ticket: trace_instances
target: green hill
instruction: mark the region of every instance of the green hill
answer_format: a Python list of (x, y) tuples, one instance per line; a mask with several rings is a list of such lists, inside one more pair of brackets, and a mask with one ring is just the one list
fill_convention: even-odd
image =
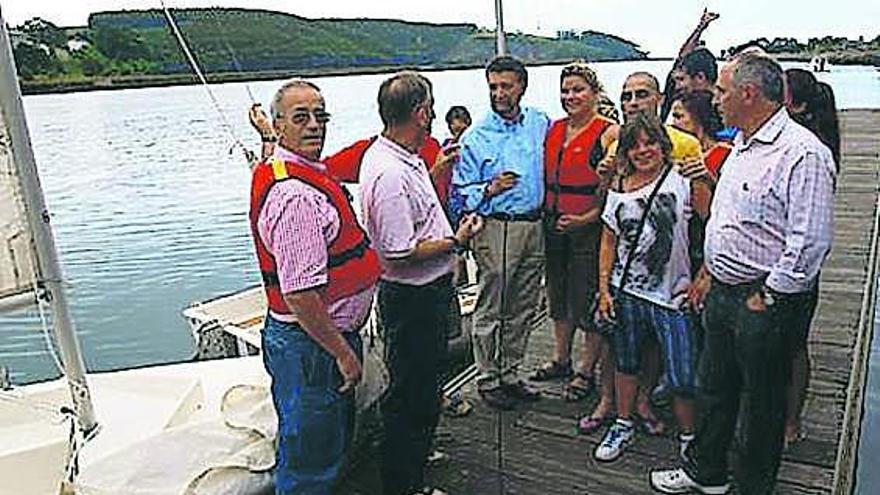
[[(409, 65), (482, 64), (494, 54), (494, 33), (482, 31), (472, 24), (434, 24), (375, 19), (309, 19), (289, 14), (259, 10), (214, 8), (175, 10), (173, 16), (207, 72), (283, 70)], [(612, 36), (589, 32), (579, 39), (562, 40), (528, 35), (514, 35), (509, 38), (510, 52), (529, 62), (537, 62), (570, 58), (598, 60), (644, 58), (645, 54), (634, 44)], [(156, 10), (95, 13), (89, 17), (89, 29), (93, 32), (109, 29), (124, 30), (141, 36), (152, 57), (164, 73), (187, 72), (188, 68), (161, 12)]]
[[(494, 55), (494, 32), (469, 24), (435, 24), (379, 19), (310, 19), (294, 15), (263, 10), (211, 8), (173, 10), (173, 16), (201, 66), (211, 75), (225, 74), (231, 78), (252, 77), (283, 72), (369, 71), (398, 66), (441, 67), (482, 65)], [(15, 51), (20, 73), (32, 89), (64, 82), (67, 86), (100, 82), (108, 86), (125, 78), (148, 80), (157, 76), (189, 77), (191, 70), (161, 10), (147, 10), (99, 12), (91, 14), (86, 27), (60, 28), (38, 18), (13, 29), (25, 36)], [(643, 59), (647, 55), (633, 43), (615, 36), (585, 30), (554, 38), (523, 34), (508, 34), (508, 50), (528, 63), (544, 63), (581, 58), (589, 60)], [(87, 47), (72, 52), (57, 43), (58, 31), (85, 42)], [(49, 39), (57, 61), (48, 60), (37, 51), (46, 45), (42, 39)]]

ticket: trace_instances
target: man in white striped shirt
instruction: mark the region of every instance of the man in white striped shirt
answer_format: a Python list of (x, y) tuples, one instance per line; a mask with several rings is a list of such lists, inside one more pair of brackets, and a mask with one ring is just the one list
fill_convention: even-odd
[(686, 493), (694, 490), (712, 495), (728, 492), (727, 455), (738, 422), (742, 424), (734, 474), (741, 494), (772, 494), (783, 444), (786, 381), (790, 362), (785, 336), (815, 284), (831, 245), (835, 167), (831, 152), (811, 132), (790, 119), (783, 105), (783, 72), (777, 63), (765, 56), (750, 54), (738, 57), (722, 69), (716, 87), (715, 102), (726, 124), (740, 129), (716, 191), (706, 232), (705, 263), (698, 290), (692, 292), (691, 303), (700, 307), (705, 296), (705, 340), (700, 372), (699, 409), (702, 414), (697, 426), (697, 438), (682, 469), (651, 472), (651, 486), (664, 493)]

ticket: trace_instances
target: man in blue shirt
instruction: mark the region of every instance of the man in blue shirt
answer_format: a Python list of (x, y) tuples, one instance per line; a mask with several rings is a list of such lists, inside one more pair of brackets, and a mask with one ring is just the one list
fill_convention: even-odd
[(544, 256), (540, 214), (544, 198), (544, 141), (550, 122), (548, 117), (539, 110), (520, 106), (520, 101), (527, 87), (528, 76), (524, 65), (515, 58), (503, 56), (494, 59), (486, 68), (492, 111), (461, 136), (461, 159), (454, 169), (452, 182), (464, 213), (476, 212), (485, 219), (483, 231), (473, 239), (473, 248), (480, 275), (480, 292), (474, 317), (473, 337), (475, 360), (479, 368), (478, 391), (488, 405), (501, 409), (511, 409), (517, 401), (533, 401), (539, 398), (538, 393), (529, 389), (517, 375), (517, 369), (523, 358), (532, 320), (539, 305)]

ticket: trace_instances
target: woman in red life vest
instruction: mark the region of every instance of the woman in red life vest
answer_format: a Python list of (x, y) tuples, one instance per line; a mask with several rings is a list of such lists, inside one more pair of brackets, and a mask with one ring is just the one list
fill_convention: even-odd
[(672, 124), (676, 128), (694, 135), (700, 142), (706, 167), (716, 179), (721, 168), (732, 148), (729, 143), (718, 140), (716, 136), (723, 126), (720, 118), (712, 102), (713, 92), (701, 90), (681, 95), (674, 101), (671, 108)]
[[(545, 183), (544, 224), (546, 267), (546, 284), (550, 315), (553, 320), (556, 343), (553, 360), (540, 367), (532, 378), (542, 380), (572, 377), (565, 391), (567, 400), (578, 400), (589, 394), (594, 387), (593, 374), (597, 359), (608, 346), (595, 331), (591, 314), (592, 302), (595, 297), (598, 277), (598, 251), (601, 233), (599, 218), (602, 202), (599, 192), (601, 178), (595, 170), (613, 141), (617, 140), (619, 125), (598, 113), (598, 103), (602, 88), (594, 71), (582, 62), (575, 62), (563, 68), (561, 75), (560, 101), (568, 116), (553, 123), (547, 135), (545, 146)], [(578, 327), (586, 332), (585, 356), (577, 371), (573, 373), (571, 350), (573, 334)], [(614, 400), (609, 396), (599, 407), (611, 412)], [(613, 372), (601, 375), (613, 378)], [(612, 381), (607, 390), (614, 390)]]

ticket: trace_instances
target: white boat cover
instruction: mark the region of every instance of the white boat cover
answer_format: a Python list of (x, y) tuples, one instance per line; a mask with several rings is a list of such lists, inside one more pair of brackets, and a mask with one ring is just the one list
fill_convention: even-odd
[(133, 495), (155, 495), (242, 494), (267, 493), (271, 488), (271, 470), (274, 464), (274, 445), (277, 423), (269, 391), (266, 387), (253, 385), (235, 385), (224, 394), (219, 417), (172, 427), (156, 435), (129, 446), (100, 461), (93, 463), (77, 478), (75, 493), (85, 495), (114, 495), (122, 493)]

